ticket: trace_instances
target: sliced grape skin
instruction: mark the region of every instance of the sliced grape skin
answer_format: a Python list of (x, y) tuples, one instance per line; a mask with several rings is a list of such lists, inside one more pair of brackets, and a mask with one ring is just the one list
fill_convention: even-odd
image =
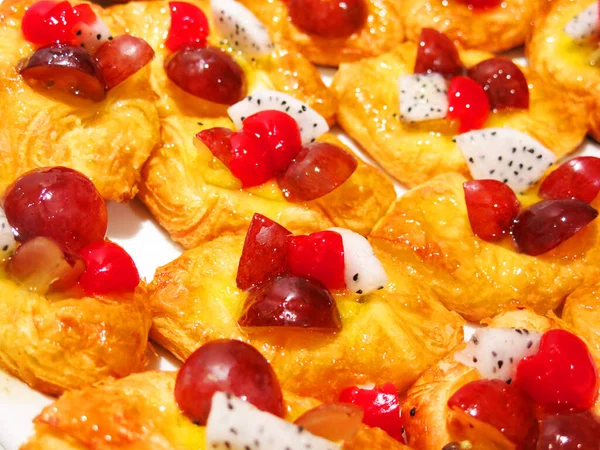
[(347, 403), (326, 403), (308, 411), (294, 421), (295, 424), (303, 427), (309, 432), (334, 442), (343, 441), (350, 441), (358, 431), (363, 420), (364, 412), (361, 407)]
[(309, 34), (326, 38), (346, 38), (361, 30), (365, 24), (368, 14), (367, 6), (365, 0), (290, 0), (288, 6), (292, 23), (301, 30)]
[(560, 166), (546, 177), (543, 181), (540, 187), (539, 194), (543, 199), (555, 199), (578, 198), (589, 203), (593, 201), (600, 191), (600, 158), (588, 156), (584, 156), (571, 159)]
[(105, 81), (106, 87), (109, 90), (118, 85), (150, 63), (154, 57), (155, 52), (145, 40), (129, 35), (121, 35), (103, 44), (97, 51), (95, 56), (99, 67)]
[(444, 34), (430, 28), (423, 28), (420, 35), (414, 71), (415, 74), (436, 72), (442, 74), (446, 79), (450, 79), (455, 76), (462, 75), (464, 71), (464, 67), (454, 43)]
[(484, 88), (489, 99), (491, 108), (496, 110), (507, 109), (529, 109), (529, 90), (527, 81), (524, 74), (518, 66), (510, 60), (505, 58), (497, 57), (485, 60), (468, 69), (468, 76)]
[(581, 450), (585, 449), (596, 450), (600, 449), (600, 420), (590, 411), (581, 413), (573, 413), (547, 416), (541, 421), (540, 428), (540, 435), (536, 450)]

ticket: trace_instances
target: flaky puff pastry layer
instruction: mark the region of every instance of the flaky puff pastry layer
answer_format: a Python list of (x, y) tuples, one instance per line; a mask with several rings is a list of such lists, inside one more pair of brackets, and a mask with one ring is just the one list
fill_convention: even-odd
[(284, 388), (303, 396), (312, 396), (324, 401), (335, 401), (344, 387), (360, 384), (393, 382), (402, 392), (426, 369), (462, 339), (462, 318), (444, 308), (425, 286), (416, 285), (407, 276), (401, 262), (382, 252), (377, 252), (391, 280), (386, 288), (370, 295), (361, 296), (345, 293), (334, 294), (343, 324), (342, 331), (332, 334), (307, 330), (293, 331), (278, 328), (248, 333), (237, 324), (248, 294), (237, 289), (235, 278), (244, 240), (244, 235), (221, 237), (188, 251), (171, 263), (158, 269), (154, 281), (148, 285), (145, 293), (151, 304), (153, 316), (152, 338), (183, 360), (201, 345), (213, 339), (232, 338), (248, 342), (261, 351), (273, 366)]
[[(334, 78), (333, 85), (340, 102), (338, 120), (341, 126), (360, 146), (374, 157), (390, 174), (409, 187), (416, 186), (439, 174), (451, 171), (469, 175), (468, 167), (459, 149), (452, 139), (458, 134), (458, 123), (445, 119), (409, 123), (401, 121), (399, 111), (399, 95), (398, 80), (401, 75), (413, 74), (417, 47), (411, 43), (404, 43), (392, 52), (373, 58), (354, 63), (342, 65)], [(546, 83), (542, 82), (526, 69), (522, 68), (530, 87), (530, 109), (492, 112), (484, 127), (507, 127), (514, 128), (534, 137), (551, 150), (558, 156), (562, 156), (576, 149), (586, 135), (586, 123), (585, 112), (579, 106), (569, 101), (569, 97)], [(464, 64), (469, 67), (494, 56), (484, 52), (472, 51), (461, 51), (460, 56)]]
[[(449, 443), (457, 440), (456, 436), (452, 436), (447, 423), (449, 412), (447, 405), (449, 398), (460, 388), (470, 382), (480, 379), (479, 373), (476, 369), (468, 367), (457, 361), (454, 356), (455, 352), (463, 348), (466, 344), (461, 344), (436, 365), (427, 370), (411, 388), (408, 392), (402, 411), (403, 422), (408, 439), (408, 445), (415, 450), (429, 450), (440, 449)], [(489, 326), (505, 328), (522, 328), (543, 333), (551, 329), (566, 329), (573, 332), (565, 322), (553, 315), (547, 316), (540, 316), (529, 310), (507, 312), (484, 322)], [(472, 442), (472, 450), (490, 450), (489, 442), (485, 444)], [(597, 401), (593, 410), (597, 415), (600, 411), (600, 401)]]
[(346, 38), (326, 38), (308, 34), (294, 25), (289, 15), (285, 0), (242, 0), (241, 2), (251, 9), (263, 22), (273, 34), (294, 43), (307, 58), (316, 64), (328, 66), (336, 66), (344, 62), (354, 61), (367, 57), (378, 55), (391, 49), (404, 40), (404, 34), (400, 16), (395, 7), (396, 0), (365, 0), (368, 17), (362, 29)]
[[(20, 449), (25, 450), (81, 450), (85, 449), (106, 450), (206, 450), (205, 428), (195, 425), (180, 412), (174, 396), (176, 373), (153, 371), (135, 375), (116, 381), (66, 394), (53, 404), (45, 408), (35, 420), (35, 435)], [(351, 442), (344, 444), (344, 450), (357, 450), (366, 448), (363, 443), (370, 442), (369, 448), (375, 450), (402, 450), (407, 448), (391, 438), (381, 430), (363, 427)], [(317, 400), (284, 392), (284, 398), (287, 408), (286, 420), (293, 421), (306, 411), (320, 405)]]
[[(324, 229), (335, 225), (349, 228), (366, 235), (385, 212), (396, 197), (392, 182), (388, 177), (373, 167), (361, 162), (353, 175), (342, 185), (324, 197), (310, 202), (292, 203), (287, 201), (274, 180), (253, 189), (242, 189), (240, 181), (201, 143), (194, 144), (194, 135), (202, 129), (219, 126), (232, 127), (229, 119), (204, 119), (201, 127), (195, 119), (179, 116), (172, 116), (163, 120), (163, 145), (152, 154), (143, 171), (143, 183), (140, 193), (141, 198), (159, 222), (170, 234), (173, 239), (188, 249), (221, 235), (245, 232), (254, 213), (258, 212), (276, 220), (293, 231), (301, 233)], [(333, 135), (327, 134), (317, 140), (343, 146)]]
[(444, 33), (457, 44), (465, 48), (478, 49), (496, 53), (508, 50), (523, 44), (531, 30), (535, 18), (548, 7), (549, 0), (508, 0), (501, 2), (499, 6), (485, 10), (473, 10), (466, 4), (458, 0), (397, 0), (396, 4), (400, 17), (402, 17), (407, 39), (414, 42), (418, 41), (422, 28), (433, 28)]
[[(393, 255), (411, 270), (407, 272), (419, 283), (427, 284), (439, 297), (441, 302), (449, 309), (457, 312), (470, 321), (477, 321), (519, 307), (529, 307), (542, 314), (559, 307), (565, 298), (585, 281), (595, 279), (599, 276), (600, 238), (600, 223), (596, 220), (554, 249), (540, 256), (530, 256), (518, 253), (508, 237), (499, 243), (489, 243), (475, 236), (469, 223), (462, 184), (467, 178), (455, 173), (448, 173), (410, 190), (393, 205), (371, 234), (372, 241)], [(538, 198), (522, 198), (524, 207), (527, 201), (535, 202)], [(593, 203), (597, 209), (600, 205), (600, 198)]]
[(564, 32), (566, 24), (594, 2), (589, 0), (558, 0), (552, 2), (547, 14), (540, 16), (536, 22), (533, 32), (526, 46), (526, 53), (531, 67), (546, 84), (552, 84), (563, 90), (568, 96), (570, 103), (579, 104), (579, 108), (587, 113), (589, 131), (596, 140), (600, 139), (600, 70), (597, 65), (597, 55), (598, 45), (596, 41), (582, 44), (578, 44)]
[(563, 309), (561, 316), (577, 334), (586, 339), (590, 350), (595, 357), (596, 361), (600, 362), (600, 280), (580, 287), (567, 297)]
[(151, 321), (149, 309), (140, 299), (131, 296), (116, 298), (67, 297), (67, 293), (60, 297), (47, 297), (31, 292), (2, 276), (0, 283), (0, 367), (45, 394), (57, 395), (66, 390), (80, 388), (105, 379), (122, 377), (143, 369), (146, 363), (145, 355)]
[[(143, 69), (120, 85), (108, 92), (106, 99), (98, 103), (80, 99), (70, 94), (54, 95), (47, 91), (37, 91), (28, 86), (19, 74), (17, 67), (19, 61), (33, 54), (35, 48), (25, 40), (21, 31), (21, 20), (26, 9), (35, 0), (8, 0), (0, 5), (0, 125), (0, 194), (21, 174), (34, 168), (59, 165), (71, 167), (82, 172), (91, 179), (104, 197), (111, 200), (124, 201), (132, 199), (137, 194), (141, 168), (154, 147), (160, 143), (158, 114), (155, 105), (155, 95), (149, 85), (149, 68)], [(112, 33), (116, 36), (124, 33), (123, 29), (113, 24), (105, 11), (93, 5), (96, 14), (110, 24)]]

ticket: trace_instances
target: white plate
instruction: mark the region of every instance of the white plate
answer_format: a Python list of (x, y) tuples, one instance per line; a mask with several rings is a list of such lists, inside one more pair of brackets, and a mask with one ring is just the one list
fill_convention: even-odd
[[(108, 203), (109, 217), (108, 237), (124, 247), (131, 255), (135, 261), (142, 277), (148, 280), (152, 279), (156, 268), (175, 259), (182, 252), (182, 248), (170, 240), (165, 232), (155, 223), (147, 210), (137, 199), (128, 204)], [(51, 399), (33, 390), (18, 380), (0, 371), (0, 450), (17, 450), (33, 432), (32, 420)], [(180, 363), (164, 351), (159, 351), (160, 356), (152, 360), (150, 369), (176, 370)], [(344, 143), (356, 151), (358, 155), (368, 163), (380, 167), (373, 160), (357, 149), (356, 145), (336, 127), (333, 131)], [(600, 156), (600, 146), (588, 140), (577, 153)], [(322, 72), (325, 82), (329, 83), (334, 70), (325, 68)], [(396, 192), (400, 195), (406, 190), (396, 183)], [(519, 58), (519, 52), (509, 55)], [(465, 331), (470, 332), (471, 327)]]

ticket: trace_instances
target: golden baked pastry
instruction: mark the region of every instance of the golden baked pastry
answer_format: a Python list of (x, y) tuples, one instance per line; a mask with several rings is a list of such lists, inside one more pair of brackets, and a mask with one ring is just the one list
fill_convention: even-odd
[(316, 64), (328, 66), (336, 66), (344, 62), (354, 61), (367, 57), (378, 55), (391, 49), (404, 40), (404, 35), (400, 12), (396, 12), (395, 1), (389, 0), (365, 0), (368, 15), (365, 24), (360, 31), (354, 33), (348, 37), (334, 38), (311, 35), (298, 28), (292, 22), (285, 0), (264, 1), (258, 0), (244, 0), (243, 2), (265, 23), (273, 34), (294, 43), (303, 54), (311, 61)]
[(457, 0), (406, 0), (396, 2), (399, 13), (403, 20), (407, 40), (417, 42), (422, 28), (433, 28), (446, 34), (455, 42), (465, 48), (479, 49), (495, 53), (505, 51), (523, 44), (531, 29), (533, 20), (546, 8), (549, 0), (509, 0), (487, 10), (474, 10), (467, 5)]
[[(80, 450), (92, 448), (100, 450), (120, 449), (205, 450), (205, 428), (195, 425), (180, 412), (174, 398), (175, 372), (146, 372), (113, 382), (66, 394), (53, 404), (47, 407), (35, 420), (35, 434), (21, 450)], [(369, 441), (369, 448), (376, 450), (401, 450), (407, 448), (380, 430), (362, 427), (353, 440), (344, 445), (344, 450), (356, 450), (365, 448), (364, 443)], [(287, 420), (293, 420), (305, 411), (317, 406), (319, 402), (310, 398), (301, 398), (289, 393), (284, 393), (287, 409)]]
[[(408, 272), (417, 282), (430, 286), (447, 308), (457, 312), (470, 321), (477, 321), (518, 307), (529, 307), (542, 314), (559, 307), (565, 298), (587, 279), (592, 281), (598, 277), (599, 227), (598, 222), (592, 222), (578, 233), (552, 250), (539, 256), (530, 256), (516, 252), (511, 242), (489, 243), (474, 235), (468, 218), (462, 185), (466, 178), (457, 173), (448, 173), (437, 177), (409, 191), (397, 201), (373, 231), (370, 237), (374, 244), (384, 249), (405, 265), (411, 268)], [(530, 198), (522, 197), (522, 204), (533, 203)], [(592, 205), (598, 208), (600, 199), (596, 199)]]
[(272, 365), (284, 388), (302, 396), (311, 396), (324, 401), (336, 400), (339, 393), (345, 387), (367, 383), (383, 384), (391, 381), (402, 392), (426, 369), (463, 338), (462, 319), (456, 314), (445, 310), (425, 285), (417, 285), (407, 276), (402, 261), (376, 249), (390, 280), (387, 288), (365, 296), (342, 293), (333, 294), (342, 319), (342, 330), (334, 334), (315, 332), (276, 330), (247, 334), (238, 324), (247, 294), (236, 288), (236, 274), (244, 240), (244, 235), (220, 237), (186, 252), (176, 260), (157, 270), (156, 276), (143, 293), (149, 299), (154, 319), (151, 335), (155, 341), (183, 360), (205, 342), (220, 338), (240, 339), (250, 343), (262, 352)]
[[(27, 6), (33, 4), (34, 0), (13, 0), (0, 4), (0, 122), (2, 126), (0, 133), (0, 192), (4, 192), (7, 186), (23, 173), (34, 168), (57, 165), (72, 167), (91, 178), (103, 196), (110, 200), (124, 201), (132, 199), (137, 194), (141, 168), (154, 147), (160, 142), (158, 116), (154, 102), (155, 98), (149, 83), (149, 70), (145, 68), (109, 92), (105, 100), (95, 103), (72, 96), (57, 97), (34, 90), (24, 82), (17, 69), (19, 61), (33, 53), (34, 47), (24, 39), (21, 29), (21, 20)], [(106, 11), (94, 6), (97, 15), (109, 22)], [(111, 22), (111, 30), (116, 35), (123, 34), (124, 30)]]
[(597, 44), (595, 40), (580, 43), (575, 41), (564, 32), (565, 26), (577, 15), (594, 3), (586, 0), (559, 0), (552, 2), (547, 14), (540, 16), (536, 21), (535, 26), (526, 47), (526, 53), (532, 68), (545, 83), (554, 85), (566, 92), (568, 96), (568, 102), (572, 104), (579, 102), (579, 108), (586, 111), (588, 122), (589, 131), (596, 139), (600, 139), (600, 70), (596, 67)]
[(598, 362), (600, 359), (600, 282), (595, 282), (579, 288), (566, 298), (561, 317), (564, 321), (568, 323), (575, 333), (582, 337), (588, 342), (590, 350)]
[[(417, 46), (411, 43), (403, 43), (395, 50), (378, 57), (342, 65), (334, 78), (333, 85), (340, 102), (338, 121), (347, 133), (391, 174), (400, 181), (410, 187), (417, 185), (439, 174), (452, 171), (468, 175), (469, 171), (460, 151), (452, 139), (458, 132), (457, 124), (447, 119), (408, 123), (399, 119), (399, 97), (398, 76), (414, 73)], [(534, 137), (558, 156), (562, 156), (576, 149), (586, 134), (586, 120), (580, 106), (571, 102), (569, 97), (547, 83), (541, 82), (528, 69), (522, 68), (529, 84), (530, 106), (528, 110), (510, 110), (492, 111), (485, 127), (511, 127)], [(487, 53), (475, 51), (462, 51), (459, 56), (468, 68), (492, 56)]]
[(146, 363), (146, 350), (151, 319), (148, 309), (142, 300), (131, 295), (119, 297), (77, 297), (68, 292), (46, 296), (32, 292), (10, 280), (4, 274), (0, 280), (0, 288), (2, 295), (0, 302), (0, 368), (19, 378), (35, 389), (47, 394), (58, 395), (67, 390), (80, 388), (102, 380), (122, 377), (143, 369)]

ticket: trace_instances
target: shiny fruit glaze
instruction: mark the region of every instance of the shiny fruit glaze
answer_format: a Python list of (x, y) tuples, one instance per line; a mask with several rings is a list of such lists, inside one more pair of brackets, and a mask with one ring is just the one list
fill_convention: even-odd
[(273, 110), (265, 110), (257, 113), (247, 118), (243, 122), (243, 127), (244, 131), (255, 134), (268, 149), (275, 170), (279, 172), (285, 170), (302, 149), (302, 144), (300, 130), (297, 123), (292, 117), (285, 113)]
[(231, 137), (234, 132), (228, 128), (216, 127), (199, 132), (195, 137), (204, 144), (210, 150), (212, 154), (222, 162), (229, 167), (229, 162), (232, 156)]
[(364, 411), (358, 406), (347, 403), (326, 403), (308, 411), (298, 418), (294, 423), (302, 427), (314, 435), (319, 436), (334, 442), (345, 441), (350, 441), (359, 430), (364, 416)]
[(423, 28), (420, 35), (414, 71), (414, 73), (429, 73), (434, 72), (442, 74), (446, 79), (450, 79), (456, 76), (461, 75), (464, 71), (464, 66), (460, 59), (458, 52), (453, 42), (444, 34), (430, 28)]
[(238, 322), (243, 327), (271, 327), (301, 329), (308, 329), (312, 331), (337, 331), (341, 329), (342, 324), (338, 309), (334, 299), (329, 291), (319, 283), (304, 278), (289, 276), (282, 276), (268, 281), (251, 291), (245, 303), (243, 312)]
[(344, 266), (344, 249), (341, 235), (333, 231), (322, 231), (307, 235), (289, 236), (287, 249), (289, 266), (292, 274), (301, 277), (317, 280), (329, 289), (345, 289)]
[(545, 200), (531, 206), (520, 213), (513, 227), (513, 239), (519, 251), (528, 255), (535, 256), (542, 254), (551, 250), (574, 235), (597, 217), (598, 212), (587, 203), (578, 199), (561, 199), (557, 200)]
[(365, 0), (289, 0), (288, 5), (290, 18), (293, 24), (305, 33), (320, 37), (331, 38), (345, 38), (361, 30), (365, 24), (368, 14), (367, 4)]
[(546, 417), (541, 421), (539, 438), (536, 450), (600, 450), (600, 420), (590, 412), (581, 413), (558, 415), (551, 415)]
[(277, 276), (288, 272), (287, 253), (287, 240), (291, 232), (282, 226), (261, 214), (255, 213), (249, 227), (245, 240), (238, 268), (236, 280), (238, 288), (245, 290), (255, 287)]
[(80, 255), (85, 263), (86, 268), (80, 279), (80, 284), (86, 292), (91, 295), (100, 295), (133, 292), (140, 282), (139, 274), (136, 266), (130, 255), (120, 246), (109, 241), (99, 241), (91, 244), (85, 247), (80, 251)]
[(231, 105), (241, 100), (245, 92), (245, 79), (243, 71), (230, 55), (216, 48), (211, 47), (203, 48), (185, 47), (172, 55), (165, 61), (165, 68), (168, 78), (185, 92), (198, 97), (218, 104)]
[(94, 58), (84, 48), (61, 44), (52, 44), (51, 46), (38, 49), (35, 53), (26, 60), (21, 62), (19, 66), (20, 73), (27, 84), (37, 89), (66, 93), (99, 102), (105, 98), (106, 90), (102, 74)]
[(492, 180), (472, 180), (463, 184), (468, 215), (471, 227), (475, 235), (487, 241), (493, 242), (499, 240), (510, 231), (512, 225), (519, 212), (520, 204), (512, 189), (500, 181)]
[(510, 60), (505, 58), (496, 57), (484, 61), (472, 67), (468, 71), (468, 76), (480, 85), (487, 94), (491, 108), (495, 110), (516, 108), (514, 109), (525, 109), (529, 108), (529, 93), (528, 84), (524, 74), (518, 66)]
[(474, 129), (479, 129), (483, 127), (489, 115), (490, 109), (489, 101), (485, 92), (481, 86), (471, 79), (463, 76), (456, 76), (450, 82), (448, 93), (449, 108), (447, 115), (448, 118), (459, 121), (459, 132), (464, 133)]
[(291, 202), (308, 201), (313, 200), (324, 196), (345, 182), (357, 168), (358, 163), (355, 157), (335, 145), (319, 142), (315, 142), (304, 147), (292, 162), (286, 171), (277, 176), (278, 184), (286, 198)]
[(537, 403), (549, 411), (556, 412), (583, 411), (593, 406), (598, 394), (598, 373), (593, 359), (585, 343), (579, 337), (567, 331), (558, 329), (548, 331), (542, 336), (538, 353), (524, 358), (517, 367), (516, 383), (523, 391)]
[[(457, 0), (458, 2), (467, 6), (471, 9), (476, 10), (488, 10), (497, 7), (502, 4), (502, 0)], [(472, 19), (475, 20), (477, 19)]]
[(7, 271), (10, 276), (31, 290), (43, 295), (51, 290), (56, 291), (67, 290), (76, 284), (85, 268), (84, 262), (78, 257), (72, 254), (66, 255), (58, 244), (50, 238), (44, 237), (36, 237), (26, 242), (20, 246), (10, 260), (7, 266)]
[(246, 188), (263, 184), (275, 175), (275, 170), (270, 156), (268, 147), (254, 134), (244, 131), (233, 133), (230, 139), (232, 152), (228, 165), (232, 174), (242, 182), (242, 186)]
[(223, 339), (208, 342), (191, 354), (182, 366), (177, 376), (175, 387), (175, 398), (181, 410), (188, 418), (202, 426), (206, 425), (211, 406), (213, 393), (220, 391), (230, 393), (252, 404), (256, 407), (282, 418), (285, 413), (282, 391), (276, 375), (269, 363), (255, 348), (241, 341)]
[(145, 40), (129, 35), (121, 35), (103, 44), (97, 51), (95, 56), (107, 89), (109, 90), (118, 85), (137, 72), (151, 62), (154, 57), (155, 52)]
[(21, 176), (8, 188), (4, 201), (4, 207), (8, 221), (13, 228), (18, 241), (24, 242), (38, 236), (44, 236), (54, 239), (64, 250), (76, 252), (90, 243), (104, 239), (107, 227), (107, 212), (105, 202), (91, 181), (81, 173), (64, 167), (34, 169)]
[[(533, 410), (519, 389), (500, 380), (477, 380), (464, 385), (453, 394), (448, 401), (448, 406), (454, 413), (448, 424), (448, 428), (453, 436), (462, 440), (484, 443), (486, 433), (481, 431), (482, 424), (487, 424), (500, 434), (496, 438), (501, 435), (518, 450), (531, 449), (537, 435), (537, 422)], [(506, 448), (502, 445), (497, 448)]]
[(364, 412), (363, 422), (368, 426), (380, 428), (387, 432), (390, 436), (403, 443), (402, 431), (403, 425), (402, 419), (400, 415), (400, 403), (397, 388), (391, 383), (387, 383), (381, 387), (376, 387), (372, 389), (364, 389), (356, 387), (349, 387), (343, 390), (340, 394), (339, 401), (356, 405), (362, 408)]
[(546, 177), (543, 181), (540, 187), (539, 194), (543, 199), (556, 199), (577, 198), (590, 203), (595, 199), (600, 189), (600, 158), (588, 156), (574, 158), (564, 163)]
[(207, 38), (209, 33), (209, 26), (207, 18), (201, 9), (191, 3), (183, 2), (170, 2), (169, 4), (171, 15), (171, 23), (168, 36), (165, 42), (166, 47), (171, 51), (175, 52), (186, 46), (195, 47), (205, 47)]

